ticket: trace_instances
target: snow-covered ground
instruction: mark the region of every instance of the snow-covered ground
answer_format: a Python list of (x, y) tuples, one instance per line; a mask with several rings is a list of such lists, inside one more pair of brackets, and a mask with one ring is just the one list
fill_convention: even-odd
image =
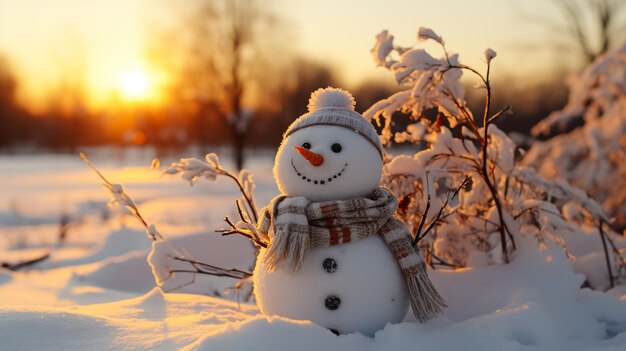
[[(519, 242), (520, 248), (511, 264), (504, 266), (479, 266), (461, 270), (431, 272), (432, 280), (449, 303), (445, 315), (424, 325), (419, 325), (409, 313), (404, 323), (387, 326), (372, 338), (358, 334), (336, 336), (329, 331), (309, 322), (263, 317), (253, 303), (244, 303), (232, 279), (199, 277), (173, 292), (163, 293), (156, 287), (146, 260), (151, 242), (132, 218), (122, 218), (105, 207), (109, 195), (102, 188), (96, 175), (76, 156), (39, 155), (35, 156), (0, 156), (0, 262), (13, 263), (50, 253), (50, 258), (25, 270), (16, 272), (0, 269), (0, 350), (154, 350), (405, 350), (626, 350), (626, 289), (623, 285), (605, 293), (580, 288), (584, 278), (576, 273), (560, 247), (550, 246), (540, 252), (535, 243)], [(237, 218), (234, 201), (239, 194), (229, 180), (200, 181), (193, 187), (174, 177), (162, 177), (160, 172), (148, 169), (152, 155), (143, 153), (117, 161), (105, 152), (87, 154), (110, 181), (122, 183), (138, 203), (144, 216), (158, 224), (160, 232), (181, 252), (205, 262), (229, 268), (249, 269), (253, 261), (253, 250), (243, 237), (222, 237), (213, 231), (225, 227), (221, 219), (226, 215)], [(267, 156), (253, 158), (250, 163), (257, 186), (256, 194), (259, 205), (263, 205), (278, 193), (271, 175), (272, 159)], [(63, 219), (69, 220), (66, 239), (62, 244), (58, 239)]]

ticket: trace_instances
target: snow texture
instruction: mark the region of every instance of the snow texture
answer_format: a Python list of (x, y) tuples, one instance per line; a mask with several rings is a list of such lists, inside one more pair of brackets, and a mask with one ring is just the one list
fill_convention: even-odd
[(11, 280), (11, 276), (9, 272), (7, 271), (6, 273), (4, 270), (0, 270), (0, 285), (1, 285)]
[(552, 113), (533, 128), (534, 135), (541, 135), (564, 129), (573, 120), (580, 119), (584, 122), (582, 126), (571, 131), (554, 137), (548, 140), (535, 142), (525, 155), (523, 163), (537, 168), (540, 174), (548, 178), (561, 178), (585, 191), (602, 205), (607, 214), (615, 220), (614, 225), (621, 230), (626, 230), (626, 152), (626, 66), (626, 43), (621, 47), (601, 57), (570, 80), (570, 93), (567, 105), (560, 110)]
[[(451, 127), (457, 126), (458, 120), (453, 116), (458, 116), (462, 109), (466, 109), (466, 103), (464, 98), (465, 92), (460, 80), (463, 73), (459, 63), (458, 54), (445, 55), (444, 57), (436, 58), (423, 49), (406, 47), (390, 46), (389, 41), (394, 39), (385, 31), (376, 36), (376, 42), (372, 51), (376, 64), (390, 70), (399, 86), (404, 89), (374, 104), (362, 114), (368, 120), (375, 120), (383, 127), (381, 138), (383, 144), (388, 144), (393, 138), (391, 131), (391, 115), (397, 111), (402, 111), (418, 117), (427, 109), (436, 108), (447, 117)], [(431, 30), (423, 27), (418, 30), (418, 38), (424, 40), (433, 40), (444, 46), (444, 40)], [(395, 51), (399, 57), (392, 55)]]
[(486, 62), (488, 63), (497, 56), (497, 54), (493, 49), (489, 48), (487, 48), (484, 52), (484, 57)]
[[(100, 215), (107, 199), (93, 174), (75, 157), (49, 156), (0, 157), (0, 182), (5, 187), (0, 194), (0, 212), (6, 220), (0, 230), (0, 256), (4, 260), (17, 260), (45, 249), (53, 249), (51, 259), (24, 272), (12, 272), (0, 269), (0, 349), (15, 350), (236, 350), (394, 350), (415, 349), (500, 351), (505, 350), (623, 350), (626, 346), (626, 289), (616, 288), (606, 293), (579, 288), (583, 277), (573, 271), (560, 246), (549, 245), (541, 251), (532, 243), (526, 243), (510, 265), (479, 266), (453, 271), (438, 270), (430, 272), (431, 278), (450, 306), (443, 316), (425, 325), (417, 323), (410, 314), (400, 323), (385, 326), (371, 337), (358, 333), (335, 336), (327, 329), (311, 322), (262, 315), (254, 303), (237, 303), (243, 298), (231, 289), (235, 281), (215, 277), (198, 277), (194, 283), (172, 293), (164, 293), (157, 289), (146, 262), (150, 242), (141, 228), (127, 226), (133, 221), (114, 218), (102, 221)], [(105, 164), (101, 171), (115, 179), (134, 179), (125, 185), (137, 198), (144, 215), (154, 221), (176, 249), (200, 260), (225, 266), (249, 267), (253, 253), (245, 238), (216, 236), (213, 231), (220, 227), (225, 206), (238, 197), (237, 191), (225, 183), (198, 182), (193, 189), (178, 180), (160, 179), (159, 174), (137, 166), (152, 158), (141, 153), (139, 162), (120, 164), (100, 158), (96, 164)], [(271, 158), (259, 157), (251, 160), (260, 200), (267, 202), (278, 192), (270, 173)], [(82, 224), (74, 226), (63, 246), (56, 247), (59, 202), (63, 198), (72, 200), (70, 209), (83, 214)], [(590, 232), (568, 247), (574, 255), (598, 249), (597, 233)], [(23, 206), (19, 199), (26, 194), (29, 206)], [(180, 283), (188, 283), (190, 276), (180, 276)], [(17, 242), (16, 230), (25, 238)], [(128, 238), (129, 246), (123, 246), (123, 238)], [(23, 174), (37, 169), (37, 175)]]
[(185, 158), (172, 164), (169, 168), (165, 170), (165, 174), (173, 175), (180, 173), (182, 178), (187, 181), (192, 185), (198, 180), (203, 177), (209, 180), (215, 180), (218, 174), (217, 168), (219, 167), (219, 161), (217, 155), (213, 154), (207, 154), (206, 158), (208, 162), (204, 162), (194, 158)]
[(376, 43), (374, 47), (371, 51), (371, 53), (377, 66), (382, 66), (387, 67), (394, 62), (388, 59), (389, 54), (393, 51), (393, 43), (394, 37), (390, 35), (387, 30), (380, 32), (376, 37)]
[(388, 174), (401, 175), (410, 176), (421, 179), (425, 175), (423, 170), (424, 168), (420, 163), (418, 159), (407, 155), (400, 155), (393, 158), (389, 163), (385, 165), (385, 169)]
[(443, 45), (444, 45), (444, 43), (443, 39), (432, 30), (432, 29), (424, 27), (420, 27), (418, 30), (417, 38), (420, 40), (428, 40), (430, 39), (435, 41)]

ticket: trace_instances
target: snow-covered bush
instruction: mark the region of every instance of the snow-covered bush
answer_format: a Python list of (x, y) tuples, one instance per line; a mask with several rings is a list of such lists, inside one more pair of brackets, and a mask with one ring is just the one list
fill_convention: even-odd
[(558, 129), (574, 120), (583, 121), (582, 126), (568, 133), (559, 135), (548, 140), (534, 143), (523, 159), (523, 164), (537, 168), (540, 174), (547, 178), (561, 177), (573, 185), (585, 190), (588, 194), (601, 204), (608, 215), (615, 220), (614, 226), (620, 230), (626, 230), (626, 42), (622, 47), (602, 56), (570, 80), (570, 93), (567, 105), (561, 110), (554, 112), (533, 128), (532, 133), (536, 136), (543, 135), (554, 129)]
[[(391, 35), (385, 31), (377, 35), (372, 54), (377, 65), (385, 68), (393, 74), (401, 90), (375, 104), (363, 114), (374, 120), (383, 128), (382, 139), (385, 144), (427, 142), (428, 148), (412, 155), (386, 156), (383, 180), (400, 198), (398, 213), (416, 234), (416, 243), (426, 251), (426, 256), (431, 265), (462, 266), (509, 262), (515, 254), (516, 242), (520, 236), (535, 237), (541, 248), (547, 239), (567, 247), (568, 239), (587, 234), (589, 230), (577, 218), (586, 218), (598, 228), (597, 240), (612, 247), (604, 249), (611, 262), (605, 268), (602, 288), (613, 284), (615, 279), (625, 275), (623, 260), (614, 244), (615, 233), (607, 233), (609, 220), (600, 206), (582, 191), (559, 179), (551, 180), (541, 176), (532, 168), (521, 165), (516, 159), (516, 144), (493, 123), (496, 119), (509, 114), (509, 107), (492, 114), (490, 76), (491, 62), (496, 56), (495, 51), (488, 49), (483, 52), (487, 70), (484, 74), (460, 63), (458, 55), (448, 53), (443, 39), (428, 28), (419, 28), (417, 39), (436, 41), (442, 49), (442, 57), (436, 58), (422, 48), (396, 46)], [(464, 72), (472, 72), (479, 80), (479, 87), (485, 90), (485, 106), (483, 116), (475, 117), (467, 106), (460, 80)], [(408, 118), (413, 121), (403, 131), (392, 133), (393, 118)], [(426, 117), (425, 112), (437, 112), (437, 117), (434, 121)]]
[[(240, 280), (234, 288), (239, 289), (248, 283), (252, 273), (235, 268), (227, 269), (197, 260), (178, 251), (157, 229), (156, 225), (144, 218), (135, 202), (121, 184), (112, 183), (98, 171), (82, 152), (81, 157), (97, 174), (112, 197), (107, 206), (119, 206), (125, 208), (129, 214), (138, 220), (145, 229), (147, 235), (152, 241), (152, 246), (147, 259), (157, 286), (166, 291), (171, 291), (193, 283), (197, 274), (234, 278)], [(168, 167), (164, 173), (172, 175), (178, 174), (192, 185), (199, 179), (204, 178), (214, 180), (219, 176), (224, 176), (232, 179), (238, 187), (242, 196), (242, 201), (236, 201), (241, 221), (236, 226), (227, 216), (225, 220), (232, 228), (221, 231), (222, 235), (239, 234), (248, 237), (255, 245), (263, 246), (256, 236), (256, 232), (240, 228), (255, 227), (249, 224), (257, 220), (257, 211), (253, 195), (254, 185), (251, 173), (244, 169), (240, 171), (238, 175), (226, 170), (220, 165), (218, 155), (211, 153), (206, 155), (206, 161), (190, 158), (184, 158)], [(153, 167), (158, 167), (158, 162), (153, 162)]]

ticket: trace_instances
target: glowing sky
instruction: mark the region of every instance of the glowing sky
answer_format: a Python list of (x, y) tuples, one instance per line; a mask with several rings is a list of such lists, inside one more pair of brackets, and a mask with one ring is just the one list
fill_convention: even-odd
[[(542, 12), (549, 16), (554, 14), (554, 9), (541, 0), (516, 1), (482, 0), (453, 0), (441, 1), (407, 0), (384, 1), (332, 0), (298, 1), (276, 0), (271, 5), (289, 23), (294, 43), (287, 43), (306, 55), (333, 63), (347, 83), (353, 85), (367, 78), (385, 76), (381, 69), (375, 69), (369, 54), (375, 34), (386, 28), (395, 35), (397, 44), (416, 44), (415, 34), (419, 26), (430, 27), (446, 39), (449, 50), (460, 53), (464, 63), (481, 67), (484, 48), (490, 47), (499, 52), (494, 74), (522, 76), (531, 70), (545, 69), (546, 55), (525, 47), (524, 43), (540, 43), (545, 31), (516, 13), (521, 8), (542, 7)], [(162, 0), (0, 0), (0, 52), (9, 58), (23, 81), (21, 94), (30, 97), (44, 96), (48, 89), (71, 70), (75, 80), (81, 77), (72, 66), (81, 68), (84, 83), (94, 100), (103, 100), (115, 90), (120, 90), (127, 72), (150, 70), (145, 57), (145, 40), (156, 23), (174, 22), (184, 1)]]
[(462, 59), (466, 64), (480, 66), (482, 62), (482, 54), (485, 48), (492, 47), (500, 54), (500, 64), (504, 67), (511, 68), (519, 63), (519, 59), (524, 53), (515, 47), (516, 42), (523, 40), (531, 40), (541, 33), (541, 29), (526, 23), (515, 13), (517, 8), (538, 2), (535, 0), (524, 2), (489, 0), (472, 1), (464, 0), (429, 1), (344, 1), (319, 0), (308, 2), (286, 2), (285, 12), (293, 22), (299, 24), (299, 44), (313, 55), (325, 59), (329, 59), (342, 68), (347, 79), (356, 80), (366, 75), (371, 75), (380, 70), (374, 70), (369, 51), (372, 47), (374, 35), (385, 28), (396, 37), (396, 44), (409, 45), (416, 43), (417, 27), (422, 26), (431, 28), (444, 38), (449, 50), (460, 53)]
[[(96, 99), (102, 99), (113, 89), (121, 85), (126, 72), (145, 69), (146, 63), (143, 40), (147, 30), (149, 7), (147, 1), (139, 0), (112, 0), (96, 1), (74, 0), (22, 0), (18, 1), (0, 0), (0, 51), (9, 57), (20, 74), (28, 79), (26, 89), (30, 95), (40, 96), (44, 94), (51, 84), (56, 84), (69, 71), (74, 71), (76, 67), (80, 67), (84, 73), (84, 83)], [(72, 75), (72, 79), (81, 79)]]

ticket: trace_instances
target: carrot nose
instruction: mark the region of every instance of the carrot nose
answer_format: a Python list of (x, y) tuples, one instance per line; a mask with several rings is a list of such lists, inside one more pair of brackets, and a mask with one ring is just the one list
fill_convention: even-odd
[(320, 166), (323, 162), (324, 160), (322, 155), (313, 152), (309, 150), (299, 146), (294, 146), (295, 149), (307, 160), (314, 166)]

